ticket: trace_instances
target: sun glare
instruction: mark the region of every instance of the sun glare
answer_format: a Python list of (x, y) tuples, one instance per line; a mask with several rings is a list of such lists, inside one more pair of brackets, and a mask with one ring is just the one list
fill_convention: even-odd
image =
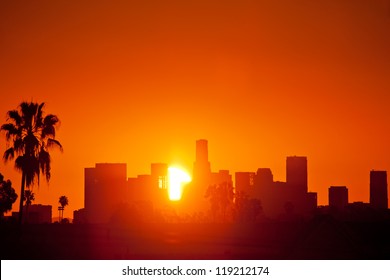
[(186, 172), (179, 168), (175, 167), (169, 167), (168, 169), (169, 183), (169, 199), (175, 201), (179, 200), (181, 199), (182, 191), (183, 184), (190, 182), (191, 180), (190, 176)]

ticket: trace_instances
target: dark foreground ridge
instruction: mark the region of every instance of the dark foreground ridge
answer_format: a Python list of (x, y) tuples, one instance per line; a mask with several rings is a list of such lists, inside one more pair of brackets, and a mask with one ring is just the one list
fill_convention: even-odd
[(17, 226), (9, 224), (2, 224), (0, 232), (1, 242), (1, 259), (142, 259), (261, 259), (390, 259), (390, 221), (340, 221), (326, 215), (317, 217), (309, 221), (268, 221), (252, 224), (227, 223), (223, 224), (211, 223), (156, 223), (121, 226), (116, 225), (58, 224), (25, 225), (20, 232)]

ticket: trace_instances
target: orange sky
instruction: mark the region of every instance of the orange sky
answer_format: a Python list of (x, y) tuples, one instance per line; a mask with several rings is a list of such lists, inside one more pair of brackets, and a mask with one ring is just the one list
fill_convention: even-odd
[[(15, 108), (23, 100), (47, 103), (46, 112), (57, 114), (62, 122), (57, 135), (64, 147), (64, 153), (53, 151), (52, 182), (34, 188), (37, 203), (58, 205), (59, 195), (68, 195), (70, 204), (64, 215), (83, 207), (83, 168), (92, 166), (97, 162), (127, 162), (129, 177), (149, 173), (150, 162), (179, 163), (191, 172), (195, 154), (195, 140), (201, 138), (209, 139), (209, 156), (213, 170), (228, 169), (233, 173), (237, 171), (256, 171), (258, 167), (270, 167), (276, 180), (285, 180), (285, 157), (291, 155), (308, 156), (309, 190), (318, 192), (319, 204), (328, 204), (327, 190), (330, 185), (347, 185), (351, 201), (368, 201), (369, 170), (374, 169), (390, 170), (390, 4), (389, 0), (251, 1), (247, 0), (213, 1), (207, 0), (185, 1), (0, 1), (0, 121), (5, 124), (7, 111)], [(0, 163), (0, 172), (13, 181), (14, 188), (19, 192), (21, 175), (13, 170), (13, 163)], [(1, 136), (0, 154), (5, 150), (5, 137)]]

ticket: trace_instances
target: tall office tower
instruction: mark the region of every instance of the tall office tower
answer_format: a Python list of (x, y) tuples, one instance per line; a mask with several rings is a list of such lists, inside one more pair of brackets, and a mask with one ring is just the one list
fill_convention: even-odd
[(292, 157), (287, 157), (286, 166), (286, 175), (287, 185), (293, 189), (297, 192), (302, 193), (307, 193), (308, 191), (308, 185), (307, 162), (307, 158), (302, 156), (290, 156)]
[(196, 162), (208, 162), (208, 144), (207, 140), (203, 139), (201, 139), (196, 141)]
[(376, 171), (372, 170), (371, 172), (370, 170), (370, 204), (374, 207), (380, 209), (388, 209), (388, 201), (387, 180), (387, 172), (385, 171)]
[(208, 144), (207, 140), (203, 139), (201, 139), (196, 141), (196, 159), (194, 165), (193, 176), (193, 180), (195, 181), (199, 181), (209, 180), (211, 172), (210, 163), (208, 160)]
[(340, 210), (343, 210), (348, 204), (348, 188), (345, 186), (331, 186), (329, 189), (328, 193), (329, 203), (329, 207)]
[(211, 183), (212, 179), (212, 175), (210, 166), (210, 162), (208, 160), (208, 143), (206, 139), (201, 139), (196, 141), (196, 155), (193, 170), (193, 174), (191, 182), (184, 187), (181, 200), (183, 202), (179, 204), (183, 207), (181, 211), (189, 213), (200, 212), (206, 212), (209, 207), (209, 201), (205, 197), (207, 190)]

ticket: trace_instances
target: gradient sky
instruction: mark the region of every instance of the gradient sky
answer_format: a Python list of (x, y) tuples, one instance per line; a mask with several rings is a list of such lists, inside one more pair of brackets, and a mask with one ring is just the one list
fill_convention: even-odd
[[(208, 0), (184, 1), (177, 0), (159, 1), (0, 1), (0, 122), (6, 123), (6, 111), (16, 108), (21, 101), (47, 102), (46, 112), (57, 114), (62, 122), (57, 135), (64, 147), (64, 153), (53, 151), (52, 179), (49, 186), (44, 183), (34, 188), (37, 203), (52, 204), (54, 217), (60, 194), (68, 196), (70, 203), (64, 214), (72, 217), (72, 211), (83, 207), (84, 182), (83, 169), (99, 162), (124, 162), (128, 164), (128, 177), (150, 173), (150, 162), (161, 162), (181, 165), (191, 172), (195, 154), (195, 139), (209, 139), (209, 154), (212, 170), (229, 169), (233, 175), (235, 171), (255, 171), (260, 167), (271, 167), (275, 180), (285, 181), (285, 156), (301, 155), (308, 156), (309, 190), (318, 192), (318, 204), (328, 204), (327, 190), (330, 185), (347, 185), (351, 201), (369, 201), (369, 173), (371, 169), (390, 170), (390, 0), (253, 1), (243, 0), (212, 1)], [(21, 175), (14, 170), (12, 161), (6, 165), (1, 161), (0, 172), (11, 181), (19, 194)], [(5, 137), (1, 134), (0, 153), (5, 149)]]

